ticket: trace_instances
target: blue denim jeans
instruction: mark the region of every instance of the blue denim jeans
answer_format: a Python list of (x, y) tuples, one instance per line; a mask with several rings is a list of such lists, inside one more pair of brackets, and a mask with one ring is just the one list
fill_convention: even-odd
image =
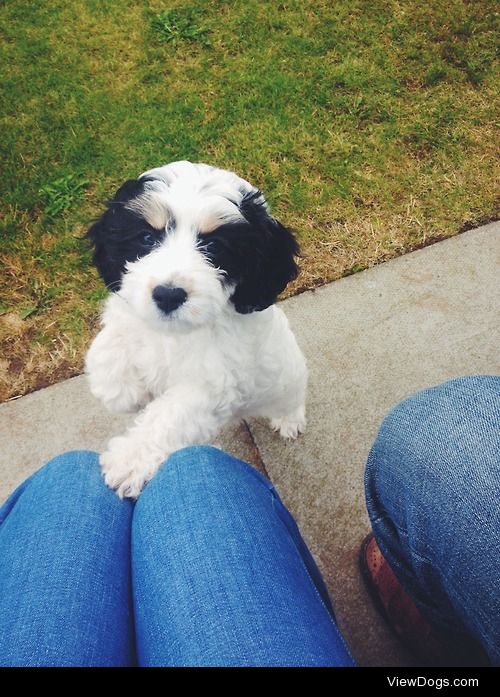
[(0, 510), (0, 665), (30, 666), (350, 666), (354, 663), (338, 630), (324, 583), (295, 523), (268, 480), (246, 464), (210, 447), (187, 448), (172, 455), (135, 503), (120, 499), (103, 484), (96, 453), (74, 452), (57, 457), (19, 487)]
[[(324, 584), (296, 526), (270, 483), (251, 467), (210, 447), (195, 447), (176, 452), (144, 490), (136, 505), (119, 499), (103, 485), (95, 453), (73, 452), (56, 458), (20, 486), (0, 510), (0, 665), (116, 665), (263, 666), (354, 665), (336, 625)], [(420, 393), (398, 405), (385, 420), (369, 456), (366, 477), (367, 506), (377, 540), (406, 590), (432, 621), (441, 626), (475, 634), (495, 664), (500, 662), (499, 514), (500, 456), (500, 377), (474, 377), (457, 380)]]
[(500, 665), (500, 376), (472, 376), (458, 379), (418, 393), (396, 406), (385, 419), (369, 455), (366, 471), (366, 502), (374, 534), (382, 552), (404, 588), (429, 620), (446, 634), (457, 637), (468, 634), (476, 638), (494, 665)]

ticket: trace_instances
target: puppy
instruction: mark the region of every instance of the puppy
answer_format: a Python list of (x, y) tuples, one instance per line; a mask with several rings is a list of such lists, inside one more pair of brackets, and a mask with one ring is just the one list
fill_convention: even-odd
[(180, 161), (145, 172), (136, 180), (126, 181), (107, 205), (107, 209), (86, 233), (94, 248), (93, 261), (111, 292), (104, 306), (101, 329), (86, 355), (86, 369), (92, 393), (112, 412), (140, 412), (126, 434), (111, 439), (100, 460), (106, 483), (122, 497), (136, 498), (170, 453), (186, 446), (211, 442), (225, 425), (249, 417), (266, 417), (284, 438), (295, 438), (305, 427), (306, 363), (283, 312), (274, 305), (276, 297), (299, 272), (295, 261), (299, 248), (291, 232), (272, 217), (262, 193), (236, 174), (206, 165)]

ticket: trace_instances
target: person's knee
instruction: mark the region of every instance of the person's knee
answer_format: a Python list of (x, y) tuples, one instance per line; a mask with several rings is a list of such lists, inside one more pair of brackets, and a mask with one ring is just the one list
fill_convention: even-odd
[(168, 487), (184, 488), (201, 479), (205, 481), (222, 481), (236, 471), (240, 467), (247, 469), (249, 466), (239, 461), (213, 446), (201, 445), (183, 448), (171, 454), (155, 476), (148, 484), (142, 496), (148, 491), (152, 493), (157, 489)]
[(171, 454), (152, 480), (148, 483), (137, 501), (136, 516), (141, 516), (144, 509), (154, 507), (160, 502), (165, 506), (179, 498), (200, 498), (200, 506), (205, 498), (210, 497), (212, 501), (226, 498), (236, 491), (264, 485), (268, 488), (273, 488), (271, 484), (251, 466), (214, 447), (205, 445), (186, 447)]
[(498, 428), (499, 410), (500, 378), (485, 376), (468, 376), (449, 381), (419, 392), (402, 401), (393, 408), (383, 421), (369, 455), (366, 470), (367, 496), (375, 488), (396, 491), (412, 489), (415, 493), (423, 488), (423, 484), (432, 480), (431, 491), (438, 485), (444, 489), (460, 486), (461, 471), (460, 462), (472, 454), (485, 460), (478, 467), (488, 466), (488, 454), (495, 441), (495, 432)]
[(206, 445), (198, 445), (183, 448), (171, 454), (161, 470), (163, 474), (167, 475), (175, 472), (176, 477), (190, 476), (195, 471), (202, 471), (208, 474), (215, 474), (220, 473), (228, 464), (229, 456), (222, 451), (212, 446)]

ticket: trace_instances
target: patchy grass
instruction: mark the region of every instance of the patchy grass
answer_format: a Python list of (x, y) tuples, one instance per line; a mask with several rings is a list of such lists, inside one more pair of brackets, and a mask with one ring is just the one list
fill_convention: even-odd
[(105, 4), (96, 0), (55, 0), (47, 4), (15, 0), (0, 5), (0, 35), (3, 175), (1, 179), (0, 398), (5, 399), (80, 372), (85, 348), (96, 327), (98, 308), (106, 292), (89, 265), (89, 252), (80, 240), (90, 220), (121, 181), (153, 166), (177, 159), (204, 161), (235, 170), (264, 190), (278, 218), (297, 229), (303, 249), (302, 274), (289, 292), (296, 292), (341, 277), (497, 216), (498, 164), (498, 72), (495, 57), (498, 18), (489, 0), (447, 2), (328, 0), (263, 3), (255, 0), (170, 2), (139, 0)]

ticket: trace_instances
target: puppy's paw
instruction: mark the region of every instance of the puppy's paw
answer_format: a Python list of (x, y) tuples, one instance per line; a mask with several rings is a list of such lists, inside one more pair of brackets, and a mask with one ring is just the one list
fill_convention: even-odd
[(137, 443), (131, 436), (120, 436), (109, 440), (108, 448), (100, 457), (100, 463), (106, 484), (117, 493), (120, 498), (137, 498), (145, 485), (153, 476), (163, 461), (162, 457), (153, 453), (142, 443)]
[(285, 417), (271, 419), (271, 426), (275, 431), (279, 431), (280, 436), (285, 439), (295, 439), (299, 434), (304, 432), (306, 425), (305, 410), (302, 408)]

